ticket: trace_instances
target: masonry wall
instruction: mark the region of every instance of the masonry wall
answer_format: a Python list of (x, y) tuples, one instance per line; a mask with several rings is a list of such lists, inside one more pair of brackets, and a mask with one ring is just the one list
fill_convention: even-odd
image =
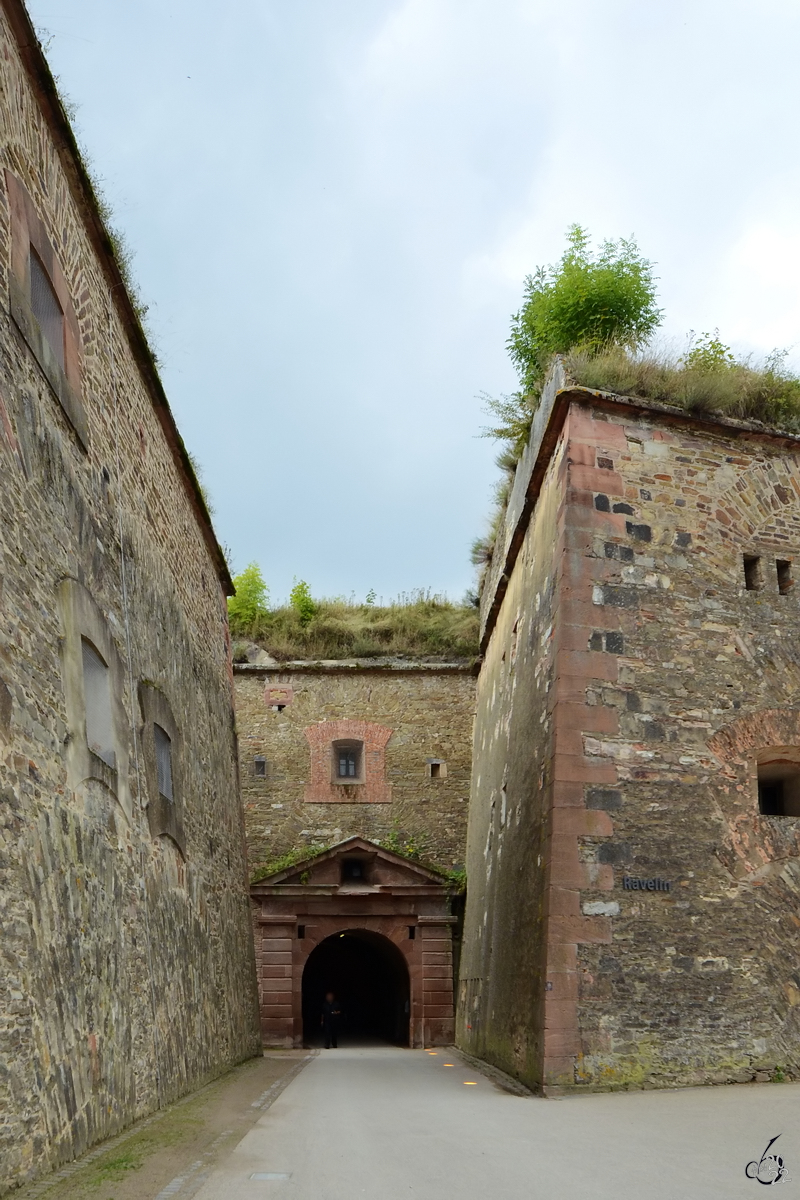
[[(544, 1089), (659, 1086), (800, 1076), (796, 916), (800, 883), (800, 818), (760, 815), (756, 785), (757, 758), (797, 759), (800, 742), (800, 684), (797, 591), (779, 594), (776, 558), (797, 567), (800, 550), (800, 460), (797, 441), (741, 424), (687, 418), (632, 401), (561, 388), (541, 418), (524, 486), (533, 497), (527, 547), (547, 492), (537, 493), (535, 458), (549, 460), (560, 429), (568, 467), (562, 486), (563, 518), (550, 585), (557, 589), (553, 641), (555, 699), (524, 702), (519, 683), (501, 720), (481, 698), (499, 683), (498, 664), (519, 611), (530, 626), (542, 585), (523, 552), (515, 559), (509, 584), (487, 597), (486, 677), (480, 679), (469, 853), (470, 879), (464, 963), (480, 943), (483, 917), (508, 940), (536, 943), (547, 970), (520, 976), (521, 1004), (538, 1031), (538, 1063), (514, 1053), (515, 1022), (507, 1001), (477, 1005), (487, 1028), (473, 1044), (499, 1066)], [(486, 860), (488, 902), (481, 912), (475, 879), (485, 832), (484, 764), (500, 775), (486, 750), (500, 725), (520, 730), (509, 742), (508, 773), (534, 776), (541, 756), (539, 731), (551, 717), (557, 733), (550, 763), (551, 793), (537, 779), (528, 789), (522, 807), (549, 807), (544, 919), (535, 916), (543, 888), (530, 840), (527, 869), (495, 839)], [(762, 558), (763, 588), (746, 591), (743, 555)], [(530, 679), (550, 669), (544, 655), (517, 666)], [(510, 988), (509, 972), (489, 964), (490, 987)], [(497, 896), (514, 881), (518, 899), (507, 905)]]
[[(218, 565), (134, 350), (85, 225), (85, 215), (24, 67), (5, 12), (0, 9), (0, 120), (3, 130), (0, 164), (23, 184), (57, 258), (74, 307), (81, 423), (49, 377), (17, 320), (13, 319), (12, 214), (7, 183), (0, 186), (0, 912), (0, 1192), (67, 1159), (258, 1050), (257, 1005), (237, 769), (225, 603)], [(70, 623), (79, 609), (106, 638), (114, 689), (117, 769), (109, 771), (86, 747), (86, 728), (75, 717), (76, 676), (70, 650), (81, 630)], [(183, 847), (149, 827), (158, 796), (148, 775), (152, 725), (145, 717), (149, 695), (174, 713), (173, 761)]]
[[(470, 666), (378, 666), (366, 664), (272, 668), (234, 666), (242, 790), (251, 867), (274, 861), (289, 851), (331, 845), (355, 834), (388, 844), (401, 852), (417, 851), (424, 860), (445, 869), (464, 866), (475, 686)], [(385, 747), (385, 783), (389, 787), (377, 802), (311, 802), (311, 748), (306, 732), (323, 722), (335, 722), (354, 720), (382, 727), (389, 735)], [(428, 759), (441, 760), (447, 770), (437, 778), (429, 775)], [(281, 698), (281, 688), (290, 690), (291, 700), (280, 712), (271, 702)], [(255, 757), (265, 758), (265, 777), (255, 775)]]
[(490, 642), (487, 647), (478, 682), (467, 861), (468, 888), (457, 1004), (457, 1035), (460, 1046), (504, 1070), (534, 1083), (540, 1080), (543, 1039), (541, 1003), (545, 965), (545, 939), (548, 820), (552, 790), (554, 647), (560, 532), (563, 522), (563, 485), (566, 463), (562, 444), (552, 459)]

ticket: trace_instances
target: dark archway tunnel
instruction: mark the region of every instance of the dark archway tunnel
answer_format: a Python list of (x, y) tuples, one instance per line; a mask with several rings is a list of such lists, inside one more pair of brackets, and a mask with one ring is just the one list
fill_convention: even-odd
[(325, 993), (332, 990), (341, 1006), (340, 1042), (346, 1044), (354, 1041), (379, 1039), (390, 1043), (408, 1046), (409, 1039), (409, 975), (404, 955), (387, 937), (362, 929), (349, 929), (325, 939), (310, 954), (303, 972), (302, 993), (304, 1045), (321, 1045), (321, 1014)]

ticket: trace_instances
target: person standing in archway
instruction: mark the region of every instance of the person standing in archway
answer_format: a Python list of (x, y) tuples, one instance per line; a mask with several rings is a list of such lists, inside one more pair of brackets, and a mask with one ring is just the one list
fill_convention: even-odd
[(321, 1019), (321, 1023), (323, 1030), (325, 1048), (338, 1048), (338, 1030), (341, 1013), (340, 1007), (333, 992), (328, 991), (325, 996)]

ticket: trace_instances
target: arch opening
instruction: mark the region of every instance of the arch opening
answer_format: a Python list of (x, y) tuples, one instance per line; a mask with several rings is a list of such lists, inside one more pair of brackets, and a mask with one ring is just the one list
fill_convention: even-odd
[(322, 1044), (321, 1014), (326, 992), (332, 991), (339, 1002), (342, 1013), (339, 1029), (340, 1044), (344, 1045), (376, 1040), (405, 1046), (409, 1044), (410, 987), (408, 967), (403, 953), (385, 936), (363, 929), (347, 929), (325, 939), (310, 954), (303, 971), (302, 988), (303, 1044), (314, 1046)]
[(800, 816), (800, 747), (792, 746), (764, 748), (756, 754), (758, 800), (759, 811), (764, 815), (777, 816)]

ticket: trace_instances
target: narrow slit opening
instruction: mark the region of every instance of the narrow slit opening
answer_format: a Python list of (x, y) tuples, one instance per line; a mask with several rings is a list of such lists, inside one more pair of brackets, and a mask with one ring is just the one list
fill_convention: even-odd
[(779, 590), (781, 595), (786, 595), (791, 591), (793, 586), (792, 571), (792, 565), (790, 561), (786, 560), (776, 560), (776, 567)]
[(743, 555), (743, 562), (745, 581), (745, 589), (751, 591), (760, 590), (762, 585), (761, 572), (761, 558), (757, 556)]

